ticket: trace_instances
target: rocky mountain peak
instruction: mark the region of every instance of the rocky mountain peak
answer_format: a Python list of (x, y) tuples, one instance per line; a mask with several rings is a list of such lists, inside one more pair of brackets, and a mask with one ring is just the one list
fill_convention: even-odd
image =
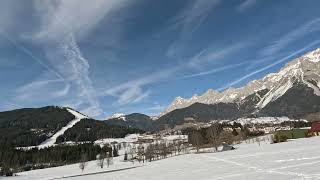
[(312, 62), (319, 62), (320, 60), (320, 48), (317, 48), (317, 49), (308, 53), (301, 57), (304, 58), (302, 59), (308, 60)]
[(187, 107), (197, 102), (205, 104), (215, 104), (221, 102), (225, 103), (240, 102), (241, 100), (254, 93), (261, 90), (268, 90), (268, 92), (260, 101), (257, 105), (258, 108), (262, 108), (270, 102), (275, 100), (280, 97), (296, 83), (301, 83), (305, 84), (309, 87), (313, 88), (315, 93), (320, 95), (320, 47), (288, 63), (276, 73), (271, 73), (267, 75), (263, 78), (259, 80), (254, 80), (250, 82), (246, 85), (239, 88), (235, 88), (231, 87), (222, 92), (219, 92), (211, 89), (207, 90), (204, 94), (200, 95), (195, 95), (189, 99), (185, 99), (181, 97), (177, 97), (161, 115), (165, 114), (176, 109)]

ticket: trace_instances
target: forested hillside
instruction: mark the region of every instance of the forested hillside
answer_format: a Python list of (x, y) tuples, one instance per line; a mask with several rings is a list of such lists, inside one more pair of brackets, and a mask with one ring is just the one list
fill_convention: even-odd
[(115, 118), (109, 119), (105, 121), (106, 123), (114, 125), (127, 126), (140, 129), (147, 131), (153, 131), (154, 129), (154, 122), (151, 117), (144, 114), (138, 113), (131, 113), (133, 114), (129, 114), (122, 117)]
[(64, 108), (57, 107), (53, 106), (48, 106), (41, 108), (27, 108), (4, 112), (0, 112), (0, 142), (1, 146), (5, 145), (14, 146), (31, 146), (38, 145), (63, 127), (67, 125), (70, 121), (76, 118)]
[(108, 138), (122, 138), (126, 136), (124, 135), (135, 133), (143, 133), (143, 131), (139, 129), (126, 126), (115, 125), (111, 125), (106, 123), (105, 122), (92, 119), (83, 119), (78, 123), (74, 126), (66, 131), (63, 135), (59, 136), (57, 140), (57, 143), (68, 141), (72, 141), (76, 142), (83, 141), (94, 141), (99, 139)]

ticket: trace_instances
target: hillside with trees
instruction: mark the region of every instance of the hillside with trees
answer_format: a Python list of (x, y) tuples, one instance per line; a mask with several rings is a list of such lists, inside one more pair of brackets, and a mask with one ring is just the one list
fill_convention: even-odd
[(71, 128), (67, 130), (64, 134), (58, 137), (57, 142), (57, 143), (69, 141), (79, 142), (82, 141), (94, 141), (99, 139), (108, 138), (122, 138), (129, 134), (137, 133), (141, 133), (145, 132), (139, 129), (126, 126), (115, 125), (111, 125), (103, 121), (100, 121), (92, 119), (82, 119), (81, 121)]
[[(144, 114), (138, 113), (131, 113), (133, 114), (129, 114), (122, 117), (114, 118), (106, 120), (105, 122), (109, 124), (114, 125), (127, 126), (144, 130), (145, 131), (153, 131), (154, 129), (154, 122), (151, 117)], [(124, 119), (126, 120), (123, 120)]]
[(0, 112), (0, 142), (1, 146), (7, 145), (12, 146), (31, 146), (38, 145), (66, 125), (75, 118), (72, 114), (68, 112), (66, 108), (62, 108), (53, 106), (48, 106), (41, 108), (27, 108), (4, 112)]

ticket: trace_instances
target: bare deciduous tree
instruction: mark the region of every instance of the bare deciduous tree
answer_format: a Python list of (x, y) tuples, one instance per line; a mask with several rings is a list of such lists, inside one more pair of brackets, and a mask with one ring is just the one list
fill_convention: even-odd
[(259, 137), (256, 137), (256, 140), (255, 140), (260, 147), (260, 143), (261, 141)]
[(109, 167), (112, 163), (112, 154), (109, 152), (106, 153), (106, 157), (107, 167)]
[(134, 165), (134, 158), (136, 153), (136, 149), (135, 146), (133, 147), (129, 147), (128, 153), (129, 157), (129, 158), (132, 162)]
[(191, 133), (190, 143), (194, 146), (196, 147), (197, 152), (199, 152), (202, 142), (202, 137), (200, 132), (196, 130), (193, 130)]
[(211, 125), (207, 130), (207, 136), (209, 137), (207, 137), (209, 141), (215, 149), (217, 151), (219, 146), (221, 145), (221, 140), (220, 135), (222, 131), (221, 125), (219, 123), (215, 123)]
[(230, 145), (233, 144), (235, 138), (234, 137), (232, 133), (231, 132), (223, 131), (222, 131), (219, 136), (220, 137), (220, 141), (221, 143), (224, 142)]
[(144, 163), (145, 156), (145, 152), (144, 149), (145, 149), (143, 145), (141, 144), (139, 144), (138, 148), (138, 152), (137, 153), (139, 164), (142, 160), (143, 162)]
[(153, 144), (149, 144), (151, 145), (147, 146), (145, 154), (147, 161), (148, 159), (150, 163), (153, 159), (154, 160), (155, 153), (154, 150), (154, 145)]
[(84, 170), (87, 165), (88, 157), (86, 153), (82, 154), (80, 162), (79, 167), (83, 172)]
[(104, 152), (102, 152), (98, 155), (97, 160), (97, 165), (102, 168), (104, 167), (104, 162), (106, 157), (106, 153)]

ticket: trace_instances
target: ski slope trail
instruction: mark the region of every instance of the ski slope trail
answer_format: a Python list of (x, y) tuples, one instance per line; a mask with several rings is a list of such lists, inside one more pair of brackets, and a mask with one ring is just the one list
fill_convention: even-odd
[(64, 134), (65, 131), (72, 127), (82, 119), (87, 118), (89, 118), (88, 117), (82, 114), (71, 109), (67, 108), (68, 111), (75, 116), (75, 119), (69, 122), (66, 126), (62, 128), (52, 136), (48, 139), (42, 143), (38, 146), (37, 146), (39, 149), (52, 146), (54, 145), (56, 141), (59, 136)]

